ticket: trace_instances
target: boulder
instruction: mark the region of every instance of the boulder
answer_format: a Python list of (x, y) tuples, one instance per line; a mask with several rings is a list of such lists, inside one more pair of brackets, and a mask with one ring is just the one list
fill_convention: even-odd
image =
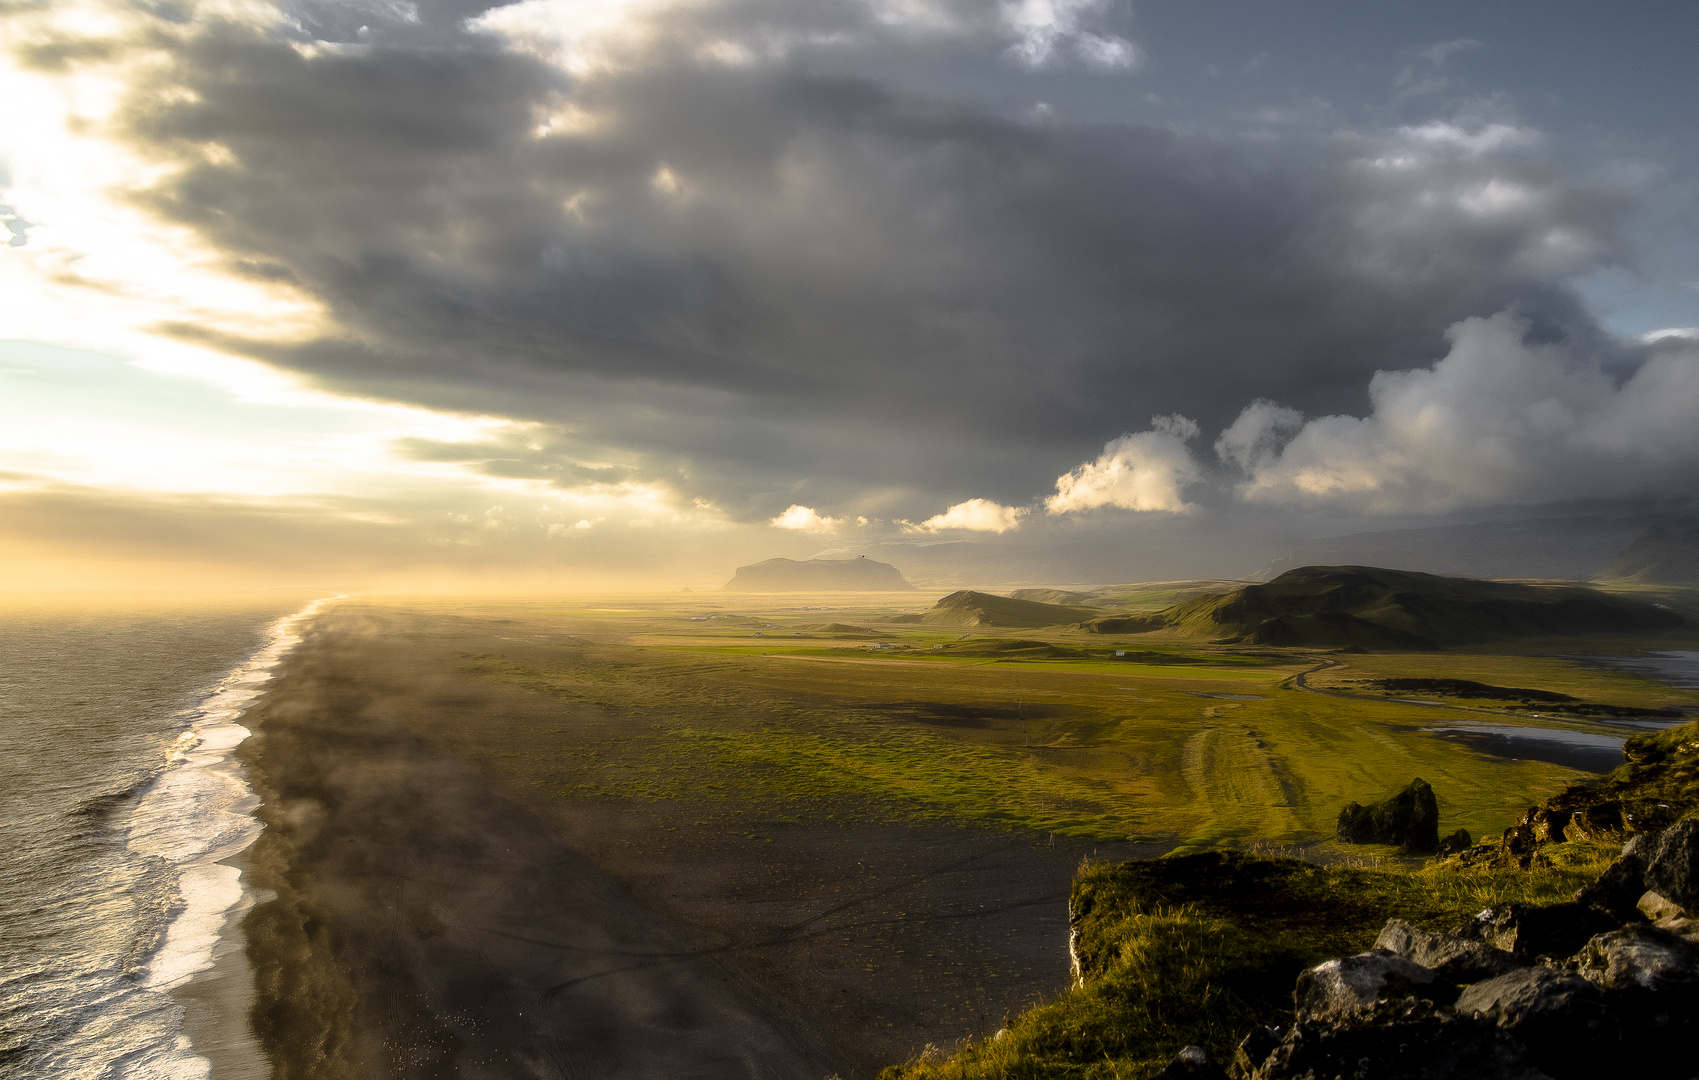
[(1592, 939), (1575, 958), (1576, 970), (1599, 986), (1623, 1035), (1613, 1056), (1613, 1074), (1622, 1076), (1687, 1078), (1692, 1076), (1692, 1043), (1699, 1030), (1699, 946), (1665, 930), (1641, 924), (1633, 924)]
[(1456, 998), (1456, 988), (1430, 970), (1388, 951), (1377, 949), (1362, 954), (1331, 960), (1302, 972), (1298, 977), (1294, 993), (1296, 1013), (1300, 1020), (1332, 1020), (1344, 1017), (1384, 1000), (1409, 997), (1421, 997), (1445, 1004)]
[(1699, 919), (1688, 917), (1669, 916), (1657, 920), (1653, 925), (1658, 929), (1682, 938), (1690, 943), (1699, 945)]
[(1443, 856), (1458, 854), (1471, 848), (1473, 842), (1470, 834), (1466, 829), (1460, 828), (1438, 842), (1436, 853)]
[(1510, 953), (1486, 944), (1456, 936), (1423, 930), (1399, 919), (1389, 919), (1373, 945), (1433, 971), (1442, 978), (1453, 983), (1466, 984), (1494, 978), (1525, 966), (1525, 962)]
[(1649, 890), (1637, 900), (1636, 908), (1646, 919), (1655, 923), (1665, 919), (1685, 919), (1690, 917), (1690, 913), (1659, 893)]
[(1617, 921), (1594, 907), (1572, 901), (1550, 905), (1535, 905), (1513, 902), (1483, 911), (1457, 932), (1459, 936), (1479, 941), (1526, 960), (1544, 956), (1561, 958), (1569, 956), (1596, 935), (1613, 928)]
[(1417, 777), (1409, 785), (1386, 800), (1366, 807), (1354, 802), (1349, 804), (1340, 812), (1335, 833), (1342, 842), (1358, 844), (1394, 844), (1416, 852), (1434, 852), (1439, 844), (1437, 802), (1431, 786)]
[(1542, 966), (1529, 966), (1465, 988), (1456, 1003), (1456, 1012), (1489, 1020), (1514, 1036), (1527, 1047), (1535, 1064), (1557, 1080), (1592, 1075), (1604, 1065), (1617, 1038), (1617, 1029), (1600, 988), (1579, 974), (1558, 972)]
[(1154, 1076), (1152, 1080), (1227, 1080), (1227, 1073), (1202, 1046), (1188, 1046), (1172, 1061)]
[(1644, 879), (1646, 886), (1675, 904), (1690, 911), (1699, 911), (1699, 820), (1690, 818), (1679, 822), (1657, 835), (1648, 846)]
[(1637, 900), (1646, 891), (1645, 874), (1647, 857), (1655, 839), (1650, 834), (1632, 837), (1624, 846), (1622, 854), (1608, 866), (1598, 879), (1578, 890), (1574, 897), (1576, 901), (1608, 913), (1620, 921), (1626, 921), (1637, 917)]
[(1311, 1020), (1293, 1024), (1282, 1040), (1248, 1076), (1249, 1080), (1467, 1080), (1551, 1080), (1531, 1060), (1523, 1044), (1488, 1021), (1443, 1011), (1428, 1001), (1407, 999), (1380, 1003), (1335, 1022)]
[(1605, 990), (1624, 994), (1668, 996), (1672, 999), (1683, 997), (1699, 997), (1699, 947), (1678, 935), (1659, 928), (1637, 923), (1592, 938), (1575, 957), (1577, 971)]

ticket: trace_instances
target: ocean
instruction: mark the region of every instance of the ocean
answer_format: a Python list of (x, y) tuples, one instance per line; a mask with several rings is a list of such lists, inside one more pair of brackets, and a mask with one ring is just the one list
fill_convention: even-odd
[(295, 640), (295, 627), (312, 609), (294, 600), (200, 608), (134, 606), (121, 610), (19, 608), (0, 611), (0, 909), (0, 1077), (102, 1080), (206, 1077), (211, 1065), (192, 1042), (186, 1026), (185, 989), (235, 949), (235, 924), (250, 905), (236, 868), (221, 862), (243, 851), (258, 833), (253, 797), (231, 752), (248, 733), (238, 722)]

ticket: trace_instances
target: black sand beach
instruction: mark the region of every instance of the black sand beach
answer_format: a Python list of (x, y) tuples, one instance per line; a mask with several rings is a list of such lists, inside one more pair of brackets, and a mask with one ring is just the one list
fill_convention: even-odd
[(255, 1029), (280, 1078), (471, 1077), (869, 1077), (885, 1064), (997, 1029), (1005, 1017), (1066, 986), (1066, 887), (1082, 856), (1126, 857), (1135, 851), (989, 830), (881, 819), (876, 807), (830, 807), (779, 816), (762, 803), (702, 805), (648, 798), (575, 797), (544, 781), (536, 752), (579, 753), (652, 726), (640, 710), (616, 714), (471, 678), (462, 668), (500, 632), (498, 626), (349, 604), (321, 617), (249, 719), (256, 734), (242, 748), (268, 826), (252, 853), (252, 879), (262, 898), (243, 924), (256, 980)]

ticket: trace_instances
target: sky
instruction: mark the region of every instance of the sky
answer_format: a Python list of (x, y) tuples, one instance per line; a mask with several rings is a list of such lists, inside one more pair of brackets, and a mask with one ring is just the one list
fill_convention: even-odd
[[(569, 588), (597, 583), (713, 586), (755, 559), (954, 542), (1045, 554), (1050, 577), (1071, 550), (1126, 553), (1117, 576), (1237, 576), (1295, 537), (1569, 513), (1692, 516), (1699, 481), (1699, 89), (1690, 67), (1699, 9), (1679, 2), (1209, 0), (356, 0), (0, 3), (0, 590), (131, 585)], [(1139, 552), (1209, 551), (1183, 565)]]

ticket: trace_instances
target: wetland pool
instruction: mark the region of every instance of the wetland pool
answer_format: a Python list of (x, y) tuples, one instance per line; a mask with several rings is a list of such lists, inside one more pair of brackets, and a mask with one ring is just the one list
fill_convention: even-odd
[(1608, 772), (1623, 762), (1621, 747), (1627, 736), (1614, 736), (1559, 729), (1527, 727), (1501, 724), (1472, 723), (1422, 729), (1437, 737), (1461, 743), (1478, 752), (1504, 758), (1539, 761), (1596, 773)]

